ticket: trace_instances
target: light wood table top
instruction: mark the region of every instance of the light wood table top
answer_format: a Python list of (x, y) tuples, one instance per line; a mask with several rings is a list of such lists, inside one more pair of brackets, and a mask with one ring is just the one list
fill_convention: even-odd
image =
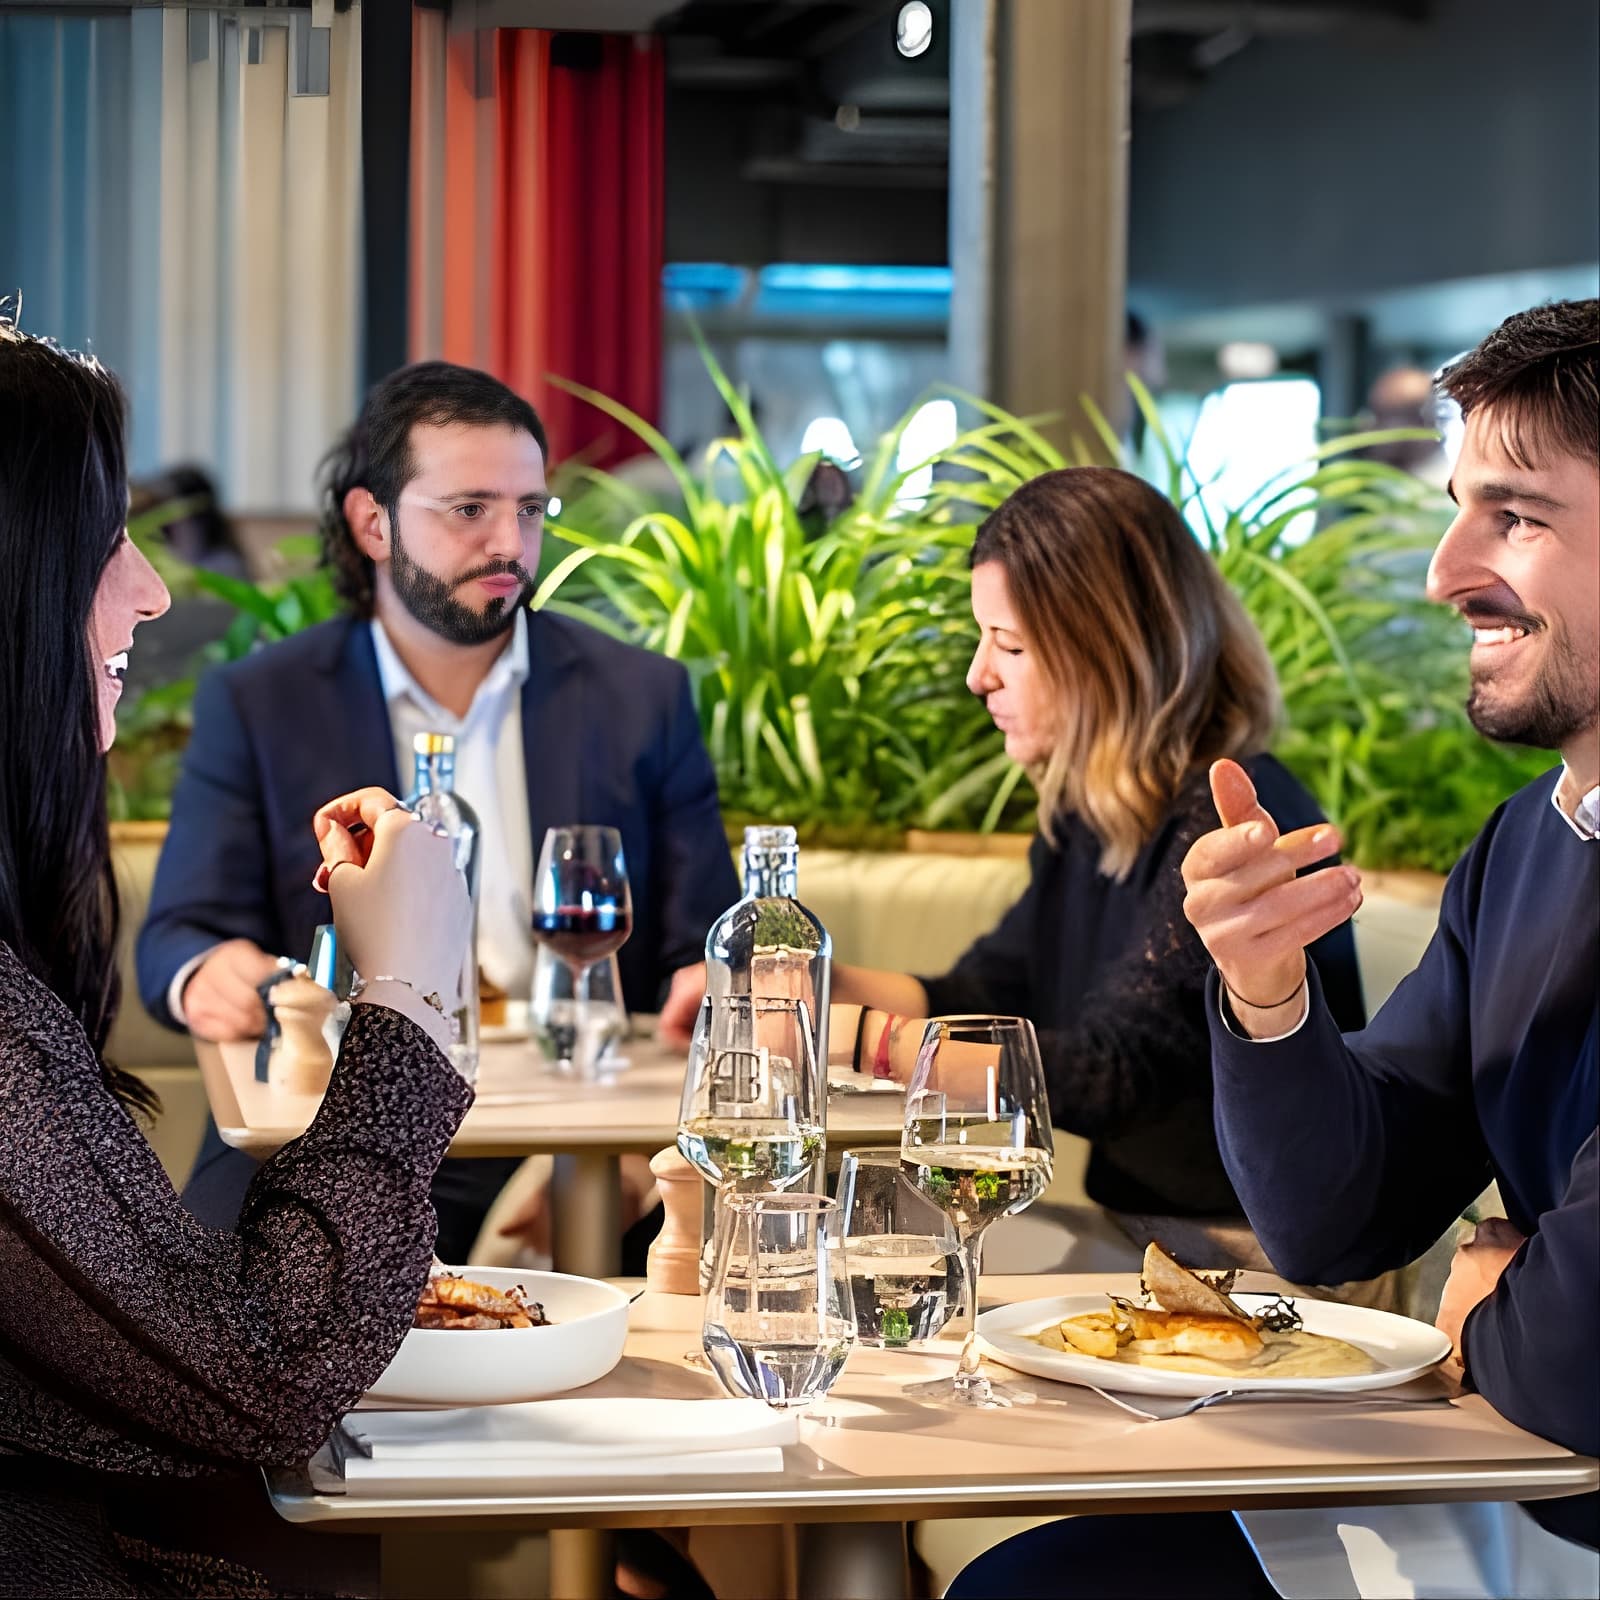
[[(269, 1474), (272, 1503), (288, 1521), (379, 1528), (397, 1518), (439, 1526), (585, 1527), (772, 1522), (898, 1521), (956, 1516), (1543, 1498), (1591, 1491), (1600, 1483), (1600, 1465), (1514, 1427), (1476, 1395), (1410, 1409), (1331, 1400), (1223, 1405), (1157, 1424), (1138, 1420), (1086, 1389), (1029, 1378), (1015, 1380), (1040, 1395), (1036, 1406), (988, 1411), (960, 1410), (905, 1397), (904, 1384), (951, 1371), (959, 1346), (952, 1338), (934, 1353), (856, 1349), (832, 1395), (805, 1421), (781, 1473), (531, 1481), (495, 1496), (421, 1493), (402, 1498), (318, 1494), (302, 1470)], [(698, 1342), (699, 1299), (646, 1294), (635, 1306), (623, 1361), (607, 1378), (581, 1392), (598, 1397), (713, 1398), (722, 1393), (714, 1378), (683, 1365), (683, 1352)], [(985, 1279), (985, 1303), (1092, 1291), (1137, 1292), (1135, 1275), (1051, 1276)], [(1443, 1375), (1416, 1379), (1406, 1392), (1432, 1397), (1453, 1392)], [(1279, 1280), (1248, 1273), (1243, 1287), (1279, 1290)]]
[[(450, 1147), (456, 1156), (523, 1156), (542, 1153), (651, 1154), (675, 1142), (686, 1054), (649, 1036), (625, 1041), (629, 1069), (593, 1083), (547, 1073), (531, 1041), (489, 1042), (482, 1047), (476, 1099)], [(321, 1104), (321, 1096), (286, 1093), (254, 1079), (254, 1042), (215, 1044), (197, 1041), (197, 1055), (211, 1111), (225, 1143), (262, 1158), (303, 1133)], [(829, 1095), (828, 1135), (831, 1148), (899, 1143), (904, 1106), (901, 1094), (877, 1092)]]

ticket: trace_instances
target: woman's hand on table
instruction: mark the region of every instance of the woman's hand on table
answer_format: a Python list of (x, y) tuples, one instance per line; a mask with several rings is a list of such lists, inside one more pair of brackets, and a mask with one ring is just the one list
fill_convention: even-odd
[[(320, 809), (313, 820), (325, 863), (319, 878), (326, 884), (341, 945), (359, 975), (372, 987), (361, 999), (393, 1007), (420, 1024), (446, 1049), (471, 927), (471, 906), (465, 883), (454, 863), (451, 844), (422, 823), (385, 790), (370, 788), (337, 798)], [(426, 1002), (438, 996), (441, 1011)]]

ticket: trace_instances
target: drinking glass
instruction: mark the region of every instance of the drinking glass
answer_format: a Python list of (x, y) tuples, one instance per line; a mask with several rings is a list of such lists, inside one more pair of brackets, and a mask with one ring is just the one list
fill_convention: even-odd
[(680, 1151), (713, 1185), (750, 1190), (782, 1190), (806, 1176), (824, 1145), (823, 1085), (813, 1043), (809, 1008), (803, 1000), (740, 996), (706, 997), (692, 1039), (682, 1098), (677, 1143)]
[(836, 1209), (830, 1225), (830, 1238), (844, 1242), (859, 1343), (896, 1349), (936, 1336), (950, 1320), (961, 1299), (961, 1242), (951, 1219), (915, 1188), (901, 1168), (899, 1152), (892, 1150), (844, 1151), (838, 1176)]
[(1047, 1188), (1053, 1164), (1053, 1145), (1044, 1076), (1034, 1029), (1027, 1019), (993, 1016), (933, 1018), (926, 1027), (908, 1090), (901, 1150), (901, 1166), (914, 1187), (953, 1222), (962, 1246), (967, 1310), (966, 1336), (954, 1377), (908, 1387), (907, 1393), (964, 1405), (990, 1407), (1032, 1401), (1031, 1393), (991, 1382), (982, 1371), (976, 1328), (982, 1234), (991, 1222), (1026, 1208)]
[[(709, 1287), (716, 1243), (724, 1218), (721, 1202), (731, 1191), (777, 1191), (801, 1182), (821, 1155), (824, 1147), (824, 1090), (807, 1003), (797, 999), (709, 995), (703, 1000), (692, 1039), (681, 1104), (676, 1147), (713, 1187), (712, 1223), (701, 1253), (701, 1288)], [(704, 1367), (705, 1357), (698, 1350), (685, 1357), (690, 1365)]]
[(814, 1194), (736, 1192), (726, 1196), (702, 1328), (703, 1346), (713, 1371), (729, 1394), (759, 1399), (776, 1408), (804, 1407), (829, 1391), (843, 1367), (856, 1338), (844, 1252), (828, 1233), (835, 1202)]
[(574, 1058), (586, 1059), (600, 1075), (611, 1075), (626, 1065), (617, 1050), (630, 1028), (615, 954), (592, 965), (588, 980), (587, 1036), (580, 1046), (573, 976), (567, 963), (541, 944), (535, 951), (528, 1012), (529, 1031), (547, 1071), (555, 1075), (571, 1071)]
[(573, 997), (572, 1058), (560, 1061), (560, 1069), (590, 1076), (594, 1066), (589, 1008), (589, 974), (594, 965), (615, 953), (628, 940), (632, 921), (631, 896), (620, 834), (614, 828), (595, 826), (552, 827), (546, 832), (534, 881), (532, 929), (535, 938), (566, 964), (572, 975)]

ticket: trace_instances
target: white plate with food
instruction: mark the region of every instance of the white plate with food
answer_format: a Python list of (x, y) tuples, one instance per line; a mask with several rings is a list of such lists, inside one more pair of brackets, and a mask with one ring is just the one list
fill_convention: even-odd
[(1449, 1340), (1432, 1326), (1398, 1315), (1340, 1303), (1262, 1294), (1231, 1294), (1230, 1275), (1194, 1276), (1153, 1245), (1147, 1252), (1143, 1276), (1147, 1293), (1135, 1300), (1087, 1293), (1012, 1304), (980, 1314), (977, 1331), (998, 1361), (1029, 1375), (1133, 1394), (1191, 1397), (1255, 1390), (1358, 1392), (1393, 1387), (1423, 1373), (1450, 1354)]
[(602, 1281), (559, 1273), (483, 1267), (448, 1268), (430, 1278), (419, 1305), (418, 1322), (405, 1337), (394, 1358), (365, 1397), (365, 1404), (398, 1408), (505, 1404), (545, 1398), (589, 1385), (608, 1374), (620, 1360), (628, 1326), (628, 1296)]

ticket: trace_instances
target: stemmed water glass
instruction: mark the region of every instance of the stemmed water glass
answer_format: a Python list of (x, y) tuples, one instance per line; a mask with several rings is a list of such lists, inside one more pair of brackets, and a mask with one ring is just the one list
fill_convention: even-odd
[(726, 1196), (703, 1318), (703, 1346), (713, 1371), (729, 1393), (756, 1399), (780, 1409), (803, 1407), (829, 1391), (843, 1367), (856, 1338), (844, 1252), (827, 1227), (835, 1208), (833, 1201), (808, 1193), (737, 1192)]
[(1030, 1392), (991, 1382), (982, 1370), (976, 1330), (982, 1233), (994, 1220), (1023, 1210), (1047, 1188), (1054, 1160), (1047, 1095), (1036, 1036), (1029, 1020), (1014, 1017), (968, 1016), (932, 1019), (926, 1028), (908, 1090), (900, 1164), (912, 1184), (955, 1224), (964, 1257), (967, 1312), (966, 1335), (954, 1377), (908, 1387), (906, 1393), (956, 1404), (989, 1407), (1032, 1401)]
[(608, 958), (626, 942), (632, 927), (631, 893), (620, 833), (612, 827), (590, 826), (552, 827), (546, 831), (534, 883), (532, 929), (535, 938), (565, 963), (572, 975), (573, 999), (571, 1035), (560, 1038), (560, 1069), (571, 1071), (574, 1061), (581, 1075), (590, 1076), (598, 1050), (589, 1007), (589, 976), (594, 965)]

